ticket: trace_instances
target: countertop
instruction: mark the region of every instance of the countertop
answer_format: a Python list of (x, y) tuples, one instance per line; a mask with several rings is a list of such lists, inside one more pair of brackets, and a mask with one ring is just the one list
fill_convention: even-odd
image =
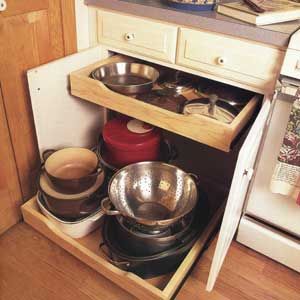
[(300, 27), (300, 20), (265, 26), (257, 26), (236, 20), (232, 18), (224, 16), (213, 11), (205, 12), (193, 12), (180, 10), (171, 8), (160, 0), (85, 0), (85, 4), (92, 6), (115, 11), (158, 20), (173, 23), (184, 26), (188, 26), (200, 29), (231, 35), (236, 37), (243, 38), (276, 46), (283, 47), (287, 46), (291, 35)]
[[(19, 223), (4, 234), (0, 236), (0, 299), (7, 300), (75, 300), (138, 300), (133, 296), (129, 294), (102, 276), (24, 223)], [(205, 290), (205, 286), (212, 257), (216, 243), (216, 239), (197, 263), (177, 295), (175, 300), (197, 300), (201, 299), (212, 300), (263, 300), (270, 299), (274, 300), (299, 299), (300, 291), (299, 282), (300, 278), (299, 274), (235, 242), (232, 243), (213, 292), (208, 294)]]

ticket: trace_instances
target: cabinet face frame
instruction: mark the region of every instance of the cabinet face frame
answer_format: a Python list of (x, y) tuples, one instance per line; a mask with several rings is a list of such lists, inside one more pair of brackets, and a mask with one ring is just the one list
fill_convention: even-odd
[[(218, 273), (233, 237), (235, 231), (238, 225), (244, 200), (244, 192), (246, 192), (249, 182), (249, 175), (243, 171), (247, 170), (242, 168), (246, 166), (242, 163), (247, 160), (247, 156), (250, 152), (251, 160), (250, 169), (255, 160), (257, 150), (256, 146), (253, 151), (248, 152), (251, 142), (256, 141), (255, 145), (258, 147), (261, 140), (257, 139), (253, 140), (253, 135), (244, 144), (243, 149), (247, 148), (247, 151), (245, 150), (240, 154), (241, 160), (240, 166), (235, 175), (236, 179), (234, 185), (231, 186), (231, 193), (234, 194), (238, 189), (240, 184), (242, 184), (243, 190), (242, 196), (237, 201), (234, 197), (231, 204), (228, 205), (226, 210), (229, 217), (233, 212), (235, 215), (234, 222), (228, 222), (225, 217), (222, 227), (226, 228), (230, 228), (229, 235), (224, 235), (224, 229), (220, 234), (220, 246), (218, 250), (217, 258), (213, 262), (214, 265), (210, 274), (210, 278), (209, 283), (207, 287), (208, 291), (212, 289)], [(265, 109), (263, 109), (256, 120), (253, 125), (253, 130), (254, 134), (258, 129), (259, 132), (263, 131), (265, 123), (268, 117), (268, 110), (269, 112), (268, 104), (266, 104)], [(158, 61), (153, 61), (155, 62), (173, 68), (177, 68), (180, 70), (187, 71), (198, 76), (200, 72), (196, 72), (187, 68), (177, 66), (170, 64), (162, 63)], [(109, 48), (102, 46), (102, 54), (107, 52), (108, 50), (113, 51), (122, 52), (117, 49)], [(154, 60), (143, 57), (139, 55), (135, 55), (135, 57), (154, 62), (152, 61)], [(170, 293), (174, 288), (171, 286), (168, 289)], [(130, 52), (122, 51), (126, 54), (131, 54)], [(99, 52), (99, 58), (103, 57)], [(265, 99), (265, 103), (269, 101), (268, 99)], [(232, 208), (229, 207), (233, 204)]]

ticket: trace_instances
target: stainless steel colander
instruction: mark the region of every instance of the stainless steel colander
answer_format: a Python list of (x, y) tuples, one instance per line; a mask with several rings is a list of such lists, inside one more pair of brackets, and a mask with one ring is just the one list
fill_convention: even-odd
[[(125, 167), (116, 173), (112, 178), (110, 182), (108, 191), (109, 197), (102, 202), (102, 207), (105, 213), (109, 215), (122, 215), (133, 219), (138, 223), (151, 226), (163, 226), (172, 224), (192, 211), (196, 204), (198, 199), (197, 187), (193, 178), (191, 175), (174, 166), (159, 162), (140, 162)], [(116, 210), (108, 209), (110, 200)]]

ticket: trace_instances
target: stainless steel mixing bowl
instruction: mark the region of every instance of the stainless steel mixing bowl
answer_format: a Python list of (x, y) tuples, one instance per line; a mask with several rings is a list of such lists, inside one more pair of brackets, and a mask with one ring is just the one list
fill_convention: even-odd
[[(105, 213), (109, 215), (122, 215), (132, 219), (138, 223), (151, 226), (167, 226), (174, 223), (192, 211), (196, 205), (198, 198), (197, 185), (191, 175), (174, 166), (160, 162), (140, 162), (125, 167), (116, 173), (111, 179), (108, 190), (109, 198), (102, 200), (102, 208)], [(116, 209), (111, 209), (110, 201)]]
[(134, 94), (145, 93), (151, 91), (153, 84), (159, 77), (159, 72), (154, 68), (148, 65), (136, 63), (121, 62), (104, 65), (94, 70), (91, 74), (92, 78), (103, 82), (106, 86), (115, 91), (124, 94)]

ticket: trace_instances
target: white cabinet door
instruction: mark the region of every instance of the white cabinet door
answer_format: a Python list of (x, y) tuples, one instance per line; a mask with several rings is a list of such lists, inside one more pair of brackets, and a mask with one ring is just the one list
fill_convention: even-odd
[(206, 289), (210, 291), (213, 289), (215, 282), (231, 243), (238, 226), (242, 212), (244, 201), (251, 178), (253, 173), (253, 169), (256, 157), (262, 137), (266, 122), (270, 113), (271, 102), (269, 99), (265, 99), (264, 103), (255, 122), (252, 127), (240, 151), (237, 162), (235, 171), (232, 182), (231, 188), (229, 194), (220, 232), (210, 271)]
[(98, 46), (57, 60), (30, 70), (27, 74), (36, 131), (40, 154), (47, 149), (55, 149), (69, 146), (86, 147), (90, 147), (96, 144), (103, 122), (103, 109), (97, 105), (84, 101), (80, 101), (70, 94), (69, 89), (69, 74), (73, 71), (79, 69), (102, 59), (107, 55), (106, 51), (102, 51), (102, 47)]

